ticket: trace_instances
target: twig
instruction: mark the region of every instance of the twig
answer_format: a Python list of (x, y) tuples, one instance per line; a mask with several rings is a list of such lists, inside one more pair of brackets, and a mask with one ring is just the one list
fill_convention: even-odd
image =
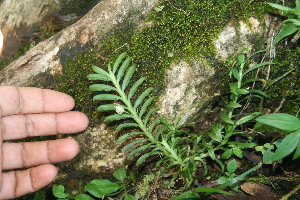
[(283, 196), (280, 200), (287, 200), (295, 193), (300, 189), (300, 184), (298, 184), (294, 189), (287, 194)]
[(280, 109), (281, 109), (284, 102), (285, 102), (286, 98), (285, 98), (283, 99), (282, 99), (279, 105), (274, 112), (274, 113), (278, 113)]

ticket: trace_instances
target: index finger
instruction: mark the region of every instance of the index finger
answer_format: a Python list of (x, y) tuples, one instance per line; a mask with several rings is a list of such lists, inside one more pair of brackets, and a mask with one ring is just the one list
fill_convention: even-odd
[(71, 110), (75, 104), (74, 99), (70, 96), (66, 94), (59, 92), (47, 89), (43, 89), (30, 87), (20, 87), (4, 86), (0, 86), (0, 107), (1, 115), (4, 116), (20, 114), (42, 113), (63, 112)]

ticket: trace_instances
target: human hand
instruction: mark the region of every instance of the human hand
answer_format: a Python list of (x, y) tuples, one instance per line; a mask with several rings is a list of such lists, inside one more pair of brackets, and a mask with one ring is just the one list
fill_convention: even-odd
[[(71, 96), (58, 92), (46, 89), (2, 86), (0, 89), (0, 184), (0, 199), (9, 199), (18, 197), (35, 191), (51, 183), (57, 174), (57, 168), (50, 164), (65, 161), (73, 158), (79, 153), (79, 145), (75, 140), (70, 138), (47, 141), (32, 142), (6, 143), (2, 144), (2, 140), (7, 141), (29, 137), (63, 134), (68, 134), (85, 130), (88, 125), (88, 118), (82, 113), (74, 111), (70, 111), (74, 106), (74, 101)], [(22, 171), (14, 169), (26, 169)]]

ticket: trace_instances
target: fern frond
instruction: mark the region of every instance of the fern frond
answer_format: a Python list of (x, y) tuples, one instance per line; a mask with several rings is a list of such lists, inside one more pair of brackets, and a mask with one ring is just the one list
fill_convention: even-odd
[(119, 56), (115, 62), (113, 66), (113, 74), (116, 74), (114, 73), (118, 70), (117, 69), (122, 61), (127, 55), (127, 53), (125, 52), (120, 55)]
[(146, 90), (142, 92), (142, 93), (137, 99), (134, 105), (134, 108), (137, 109), (137, 108), (143, 101), (153, 90), (155, 88), (147, 88)]
[(142, 164), (145, 160), (151, 156), (160, 154), (160, 152), (156, 151), (152, 151), (150, 152), (149, 152), (145, 154), (142, 155), (136, 162), (137, 166), (138, 165)]
[(122, 98), (116, 95), (108, 94), (97, 94), (99, 95), (95, 95), (93, 98), (94, 102), (96, 100), (101, 100), (105, 101), (110, 100), (116, 101), (114, 100), (119, 100)]
[(136, 127), (140, 126), (136, 123), (123, 123), (119, 125), (118, 125), (116, 129), (116, 131), (119, 131), (125, 128), (132, 127)]
[(131, 115), (127, 114), (116, 114), (108, 116), (107, 116), (104, 121), (104, 122), (108, 122), (121, 120), (124, 119), (131, 118)]
[(147, 127), (148, 125), (148, 123), (152, 114), (159, 109), (157, 108), (153, 108), (149, 111), (148, 112), (146, 116), (143, 121), (144, 121), (144, 126)]
[(141, 146), (137, 148), (130, 152), (130, 154), (128, 156), (129, 159), (137, 153), (145, 150), (150, 148), (152, 144), (150, 143), (147, 144), (142, 146)]
[(115, 110), (115, 104), (105, 104), (107, 105), (102, 105), (96, 108), (98, 109), (95, 110), (100, 111), (111, 111)]
[(109, 73), (102, 69), (96, 66), (92, 66), (93, 71), (101, 75), (105, 76), (109, 78), (110, 77)]
[(108, 77), (100, 74), (90, 74), (86, 76), (88, 77), (87, 78), (90, 80), (95, 80), (106, 81), (110, 81), (112, 80)]
[(132, 65), (127, 71), (123, 80), (122, 87), (122, 89), (124, 92), (129, 83), (136, 69), (136, 65)]
[(117, 77), (117, 81), (119, 82), (123, 76), (130, 63), (132, 59), (129, 57), (128, 57), (122, 64), (118, 72)]
[(138, 139), (130, 143), (123, 147), (122, 151), (125, 153), (131, 149), (137, 144), (139, 143), (148, 141), (148, 139)]
[(136, 92), (138, 88), (146, 79), (147, 78), (143, 77), (141, 78), (137, 81), (136, 82), (131, 88), (128, 94), (128, 98), (129, 100), (133, 97)]
[(137, 135), (142, 135), (145, 133), (141, 132), (130, 132), (132, 133), (127, 133), (118, 138), (117, 143), (118, 144), (120, 144), (127, 139), (132, 136)]
[(92, 91), (115, 91), (116, 89), (116, 88), (109, 85), (103, 84), (93, 84), (89, 86), (89, 89)]

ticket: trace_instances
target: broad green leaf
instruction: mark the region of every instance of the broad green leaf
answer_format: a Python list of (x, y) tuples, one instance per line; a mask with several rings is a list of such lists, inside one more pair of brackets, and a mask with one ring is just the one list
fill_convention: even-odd
[(232, 75), (233, 75), (235, 79), (239, 80), (240, 79), (238, 70), (235, 68), (233, 68), (232, 71)]
[(125, 193), (124, 196), (124, 200), (133, 200), (136, 198), (134, 196), (127, 193)]
[(226, 167), (227, 167), (227, 172), (229, 172), (231, 174), (235, 172), (237, 168), (237, 161), (234, 159), (232, 160), (228, 163)]
[(105, 76), (109, 78), (110, 76), (110, 74), (104, 70), (96, 66), (92, 66), (93, 71), (101, 75)]
[(132, 65), (127, 71), (123, 80), (122, 86), (122, 90), (124, 91), (130, 82), (133, 75), (136, 69), (136, 65)]
[(123, 123), (119, 125), (118, 125), (116, 129), (116, 131), (119, 131), (125, 128), (132, 127), (136, 127), (140, 126), (136, 123)]
[(112, 101), (116, 100), (120, 100), (122, 98), (116, 95), (110, 94), (97, 94), (99, 95), (95, 95), (93, 98), (94, 102), (96, 100), (103, 100), (105, 101), (110, 100), (114, 100)]
[(118, 180), (123, 182), (125, 180), (126, 174), (126, 170), (123, 168), (118, 168), (114, 173), (114, 177)]
[(120, 120), (124, 119), (131, 118), (131, 115), (127, 114), (116, 114), (108, 116), (107, 116), (104, 121), (104, 122), (108, 122)]
[(127, 53), (125, 52), (121, 54), (120, 54), (115, 62), (113, 66), (113, 73), (114, 75), (117, 70), (119, 66), (122, 61), (127, 55)]
[(217, 188), (203, 187), (197, 187), (196, 190), (198, 192), (203, 192), (201, 193), (206, 192), (207, 192), (211, 194), (212, 193), (217, 193), (230, 195), (234, 195), (235, 194), (225, 191), (222, 190)]
[(243, 53), (239, 53), (241, 54), (238, 54), (238, 61), (240, 65), (242, 63), (245, 62), (245, 55)]
[(135, 83), (131, 88), (128, 94), (128, 98), (129, 100), (133, 97), (136, 92), (138, 88), (146, 79), (147, 78), (143, 77), (141, 78), (137, 81)]
[(151, 97), (145, 101), (145, 102), (142, 106), (139, 113), (139, 117), (142, 118), (142, 117), (146, 111), (149, 105), (150, 106), (151, 105), (153, 101), (158, 97), (155, 96), (153, 96)]
[(147, 127), (149, 121), (151, 116), (154, 112), (158, 110), (158, 108), (152, 108), (147, 114), (143, 121), (144, 121), (144, 125)]
[(215, 141), (220, 142), (222, 139), (223, 138), (218, 136), (213, 132), (209, 132), (208, 135)]
[(237, 89), (236, 92), (238, 94), (247, 94), (250, 92), (248, 90), (244, 89)]
[(296, 6), (295, 10), (296, 8), (296, 13), (294, 14), (298, 15), (299, 18), (300, 16), (300, 0), (296, 0)]
[(242, 105), (233, 101), (231, 101), (225, 106), (228, 108), (238, 108), (242, 106)]
[(292, 23), (286, 23), (282, 28), (278, 34), (275, 38), (274, 43), (275, 45), (279, 43), (281, 40), (290, 35), (294, 33), (299, 30), (299, 27), (295, 25)]
[(262, 96), (267, 97), (266, 93), (260, 90), (252, 89), (247, 91), (249, 91), (249, 93), (256, 93)]
[(103, 198), (106, 195), (108, 195), (117, 191), (122, 187), (118, 184), (110, 181), (106, 179), (96, 179), (92, 181), (85, 186), (85, 190), (87, 191), (94, 196), (99, 198)]
[(148, 143), (148, 144), (141, 146), (135, 149), (131, 152), (130, 153), (128, 156), (129, 159), (137, 153), (141, 151), (143, 151), (147, 149), (151, 146), (151, 143)]
[(62, 199), (66, 198), (71, 197), (69, 194), (65, 193), (65, 189), (63, 185), (60, 185), (54, 184), (52, 188), (53, 195), (58, 198), (62, 198)]
[(220, 185), (226, 183), (228, 180), (228, 178), (223, 176), (221, 177), (217, 180), (218, 185), (219, 184)]
[(80, 194), (76, 196), (73, 198), (76, 200), (93, 200), (95, 199), (85, 194)]
[(275, 64), (271, 62), (263, 62), (258, 64), (257, 64), (251, 67), (244, 72), (243, 75), (244, 76), (255, 69), (259, 68), (263, 66)]
[(109, 85), (101, 84), (93, 84), (89, 86), (89, 89), (92, 91), (113, 91), (117, 89)]
[(34, 200), (46, 200), (46, 193), (45, 189), (39, 189), (39, 190), (35, 192)]
[(130, 132), (132, 133), (127, 133), (118, 138), (117, 143), (118, 144), (120, 144), (124, 141), (129, 137), (133, 136), (134, 135), (140, 135), (138, 134), (143, 135), (143, 132)]
[(297, 147), (299, 142), (300, 136), (300, 130), (297, 131), (289, 134), (282, 140), (282, 141), (270, 159), (274, 162), (279, 160), (287, 156), (293, 152)]
[(122, 64), (118, 72), (117, 77), (117, 81), (120, 81), (122, 77), (123, 77), (125, 72), (128, 67), (130, 62), (132, 61), (130, 60), (132, 60), (129, 56)]
[(243, 158), (243, 154), (241, 149), (237, 148), (233, 148), (233, 154), (240, 158)]
[(297, 147), (293, 156), (293, 160), (294, 160), (300, 157), (300, 143), (299, 141)]
[(147, 88), (146, 90), (142, 92), (142, 93), (137, 99), (135, 102), (134, 106), (135, 110), (143, 101), (153, 90), (153, 88)]
[(220, 115), (220, 118), (225, 122), (230, 124), (234, 124), (234, 121), (230, 119), (227, 115), (223, 114), (224, 115)]
[(242, 124), (251, 120), (261, 114), (259, 113), (261, 112), (257, 112), (250, 114), (243, 117), (239, 119), (236, 123), (236, 125), (238, 125)]
[(289, 7), (278, 4), (272, 3), (268, 3), (269, 5), (280, 10), (286, 12), (290, 12), (288, 13), (293, 12), (296, 10)]
[(122, 151), (125, 153), (126, 152), (132, 149), (135, 145), (139, 143), (149, 141), (146, 139), (138, 139), (130, 143), (123, 147)]
[(261, 116), (255, 119), (259, 122), (269, 126), (275, 127), (275, 128), (287, 131), (295, 131), (299, 129), (300, 129), (300, 120), (296, 117), (295, 116), (283, 113), (274, 113), (276, 114), (265, 115)]
[(96, 108), (98, 109), (95, 110), (100, 111), (110, 111), (117, 110), (115, 108), (116, 104), (104, 104), (106, 105), (102, 105)]
[(272, 152), (268, 149), (264, 151), (263, 156), (263, 163), (268, 163), (269, 164), (273, 162), (272, 157), (274, 153)]
[(232, 93), (238, 93), (236, 92), (238, 88), (237, 83), (229, 83), (230, 89)]
[(95, 80), (106, 81), (110, 81), (112, 80), (108, 77), (104, 75), (98, 74), (90, 74), (86, 76), (88, 77), (87, 78), (90, 80)]
[(222, 155), (221, 157), (225, 159), (227, 159), (231, 157), (232, 155), (232, 149), (227, 149)]

